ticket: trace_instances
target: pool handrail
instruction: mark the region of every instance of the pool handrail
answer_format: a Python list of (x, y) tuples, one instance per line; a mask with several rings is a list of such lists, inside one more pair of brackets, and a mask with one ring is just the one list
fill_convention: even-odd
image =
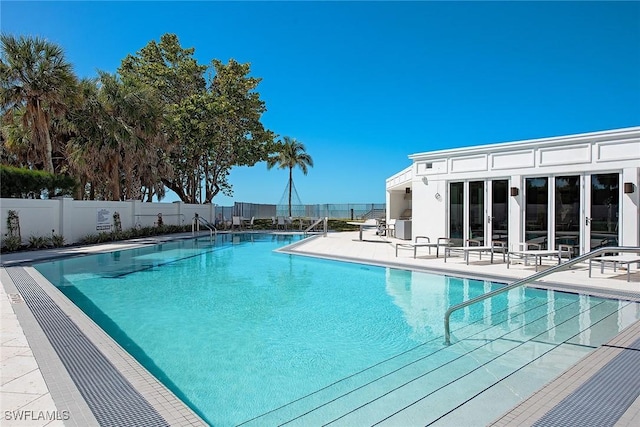
[(324, 218), (320, 218), (317, 220), (307, 228), (304, 230), (304, 234), (307, 235), (309, 231), (310, 231), (315, 228), (315, 227), (321, 223), (323, 223), (323, 236), (325, 237), (327, 236), (328, 222), (328, 217), (322, 217)]
[(207, 228), (209, 229), (210, 233), (210, 240), (213, 240), (213, 237), (214, 233), (217, 237), (217, 230), (215, 226), (208, 221), (201, 217), (196, 213), (192, 220), (192, 234), (195, 234), (196, 231), (200, 232), (200, 227), (199, 229), (200, 224), (202, 224)]
[(621, 246), (619, 247), (605, 247), (597, 248), (587, 253), (545, 270), (534, 274), (523, 279), (518, 280), (511, 284), (455, 305), (451, 307), (444, 313), (445, 345), (450, 345), (450, 317), (453, 312), (486, 299), (515, 288), (521, 286), (528, 284), (556, 272), (564, 270), (576, 264), (590, 259), (604, 253), (613, 252), (640, 252), (640, 247)]

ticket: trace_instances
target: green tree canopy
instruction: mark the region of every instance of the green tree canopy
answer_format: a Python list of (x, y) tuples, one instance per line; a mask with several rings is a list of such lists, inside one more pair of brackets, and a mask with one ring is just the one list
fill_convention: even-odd
[(30, 166), (54, 173), (53, 149), (50, 131), (52, 118), (60, 116), (66, 109), (65, 100), (76, 87), (76, 79), (70, 63), (66, 61), (63, 51), (59, 46), (37, 37), (18, 37), (2, 34), (0, 38), (1, 51), (0, 62), (0, 106), (7, 116), (5, 120), (13, 123), (12, 114), (19, 114), (24, 130), (23, 135), (28, 132), (32, 155), (29, 159), (34, 162)]
[(156, 188), (161, 182), (160, 170), (168, 172), (162, 169), (163, 157), (167, 149), (161, 130), (163, 119), (162, 103), (155, 97), (156, 92), (143, 85), (138, 85), (132, 81), (123, 81), (116, 75), (100, 72), (99, 86), (91, 81), (82, 81), (81, 88), (82, 97), (79, 104), (73, 111), (76, 134), (70, 141), (73, 164), (86, 181), (91, 182), (93, 190), (101, 194), (101, 198), (113, 200), (134, 199), (141, 199), (143, 189)]
[[(141, 82), (155, 89), (164, 102), (167, 125), (165, 132), (172, 147), (170, 162), (173, 172), (173, 177), (164, 177), (162, 181), (184, 201), (190, 203), (210, 203), (215, 195), (221, 191), (228, 195), (232, 195), (232, 187), (227, 178), (232, 166), (250, 166), (260, 161), (264, 161), (273, 149), (274, 134), (264, 128), (260, 120), (266, 109), (256, 90), (260, 80), (249, 76), (251, 66), (231, 60), (226, 64), (214, 59), (211, 68), (199, 65), (193, 57), (194, 49), (181, 49), (177, 36), (165, 33), (161, 38), (160, 43), (152, 42), (138, 52), (136, 56), (128, 56), (121, 65), (120, 72), (124, 80)], [(207, 70), (213, 71), (214, 75), (207, 83), (204, 77)]]

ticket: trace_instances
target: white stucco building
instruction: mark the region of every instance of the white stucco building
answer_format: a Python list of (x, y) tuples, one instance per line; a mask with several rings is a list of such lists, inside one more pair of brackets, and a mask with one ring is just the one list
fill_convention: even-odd
[(561, 244), (571, 245), (576, 255), (604, 245), (640, 246), (640, 126), (606, 131), (419, 153), (408, 155), (413, 164), (386, 180), (387, 220), (411, 216), (411, 222), (400, 224), (406, 231), (397, 237), (413, 239), (417, 236), (428, 236), (434, 242), (439, 237), (449, 237), (461, 244), (468, 239), (477, 239), (488, 245), (490, 241), (505, 241), (513, 251), (522, 242), (534, 242), (549, 250)]

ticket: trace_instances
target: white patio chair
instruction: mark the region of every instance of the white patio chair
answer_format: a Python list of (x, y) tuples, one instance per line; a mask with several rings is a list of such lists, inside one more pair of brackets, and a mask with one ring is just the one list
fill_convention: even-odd
[(238, 229), (238, 230), (242, 229), (242, 218), (239, 216), (232, 216), (232, 229)]

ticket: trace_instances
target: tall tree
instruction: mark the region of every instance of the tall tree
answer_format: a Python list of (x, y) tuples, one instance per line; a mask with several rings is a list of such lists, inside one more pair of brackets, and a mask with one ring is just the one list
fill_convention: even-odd
[(191, 141), (189, 155), (182, 158), (194, 160), (190, 167), (198, 170), (198, 180), (192, 184), (190, 188), (204, 186), (204, 196), (201, 200), (209, 204), (219, 192), (232, 195), (232, 188), (227, 179), (231, 168), (238, 165), (251, 166), (260, 161), (265, 161), (274, 148), (274, 133), (265, 129), (260, 120), (266, 108), (255, 89), (261, 80), (248, 76), (251, 66), (231, 60), (226, 64), (214, 59), (213, 64), (215, 74), (207, 92), (195, 95), (180, 104), (174, 125), (182, 140)]
[(76, 79), (71, 66), (65, 59), (62, 49), (56, 45), (40, 38), (20, 37), (3, 34), (0, 38), (1, 53), (0, 58), (0, 106), (8, 115), (21, 111), (23, 126), (30, 129), (31, 144), (36, 154), (34, 167), (53, 173), (54, 169), (52, 154), (54, 150), (50, 132), (51, 118), (61, 115), (65, 109), (64, 101), (70, 91), (75, 89)]
[(185, 203), (198, 203), (198, 195), (201, 172), (198, 167), (201, 157), (199, 143), (176, 133), (176, 117), (185, 111), (184, 103), (192, 103), (193, 98), (206, 92), (206, 81), (204, 76), (208, 66), (198, 64), (194, 56), (195, 48), (182, 48), (176, 34), (163, 34), (159, 42), (151, 41), (134, 55), (128, 55), (122, 62), (118, 71), (123, 81), (146, 85), (155, 89), (163, 104), (166, 122), (159, 137), (165, 138), (172, 147), (170, 156), (167, 160), (173, 173), (162, 176), (162, 183), (174, 191)]
[(279, 142), (276, 154), (268, 158), (267, 163), (267, 168), (270, 169), (277, 165), (282, 169), (289, 168), (289, 191), (288, 198), (289, 216), (292, 216), (292, 194), (293, 180), (292, 171), (297, 165), (306, 176), (308, 172), (307, 166), (313, 167), (313, 160), (310, 155), (306, 153), (306, 149), (303, 143), (297, 141), (296, 139), (285, 136), (282, 142)]
[[(177, 37), (171, 33), (161, 36), (160, 43), (152, 41), (134, 56), (129, 56), (123, 61), (119, 71), (124, 81), (131, 80), (141, 82), (156, 89), (164, 103), (168, 126), (163, 129), (173, 147), (170, 161), (174, 175), (164, 177), (162, 182), (186, 203), (210, 203), (215, 195), (221, 192), (230, 196), (233, 187), (226, 179), (232, 166), (244, 165), (250, 166), (260, 161), (264, 161), (273, 148), (273, 133), (265, 129), (260, 120), (266, 109), (256, 89), (261, 79), (249, 76), (251, 66), (230, 60), (228, 65), (213, 59), (211, 68), (199, 65), (193, 57), (194, 49), (181, 48)], [(207, 81), (204, 77), (207, 70), (213, 71), (213, 77)]]

